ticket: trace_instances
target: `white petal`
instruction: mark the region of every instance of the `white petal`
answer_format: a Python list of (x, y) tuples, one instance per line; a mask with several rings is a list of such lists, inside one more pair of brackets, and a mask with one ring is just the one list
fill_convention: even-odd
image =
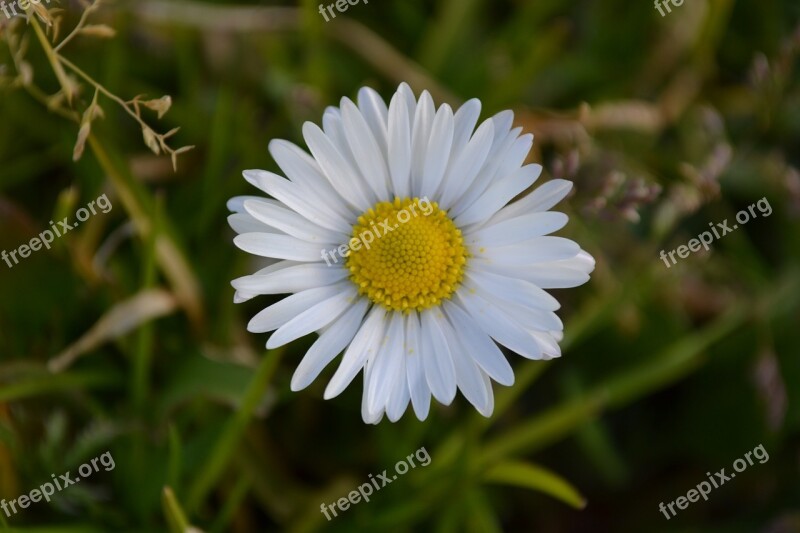
[(547, 211), (563, 199), (571, 190), (573, 186), (572, 182), (560, 179), (554, 179), (543, 184), (531, 192), (523, 198), (505, 207), (501, 210), (490, 220), (488, 224), (494, 224), (506, 220), (530, 213)]
[(493, 116), (492, 119), (495, 123), (495, 128), (497, 135), (498, 141), (506, 136), (506, 135), (511, 129), (513, 125), (514, 115), (513, 111), (509, 110), (504, 110)]
[[(259, 258), (257, 262), (268, 265), (256, 272), (255, 275), (265, 275), (280, 270), (301, 264), (304, 264), (295, 261), (281, 260), (263, 258)], [(242, 303), (260, 295), (260, 293), (245, 289), (241, 289), (234, 292), (234, 303)]]
[[(499, 315), (505, 317), (510, 322), (528, 331), (543, 331), (553, 334), (554, 331), (563, 331), (563, 323), (554, 312), (545, 311), (525, 306), (520, 306), (495, 297), (491, 299), (482, 299), (486, 302), (490, 302), (494, 307), (492, 308), (500, 310)], [(526, 355), (520, 352), (520, 355)]]
[(393, 388), (394, 381), (398, 376), (402, 362), (404, 337), (404, 324), (402, 314), (394, 312), (390, 316), (388, 330), (382, 344), (381, 351), (375, 356), (375, 363), (369, 383), (368, 398), (370, 412), (385, 407)]
[(481, 375), (485, 393), (488, 399), (484, 411), (479, 411), (479, 413), (488, 418), (492, 415), (494, 408), (494, 399), (491, 381), (489, 377), (485, 372), (481, 372)]
[(594, 257), (584, 250), (580, 250), (580, 251), (571, 261), (570, 265), (589, 273), (593, 271), (596, 263)]
[(487, 412), (492, 402), (490, 394), (485, 385), (482, 372), (472, 358), (467, 355), (465, 344), (461, 342), (453, 328), (445, 320), (446, 325), (444, 332), (451, 350), (458, 387), (467, 400), (484, 416), (488, 416)]
[(526, 134), (517, 138), (503, 158), (497, 170), (495, 179), (501, 179), (506, 177), (514, 172), (522, 166), (527, 158), (533, 144), (533, 134)]
[(439, 309), (425, 310), (421, 315), (421, 345), (423, 362), (427, 383), (434, 397), (442, 404), (449, 405), (454, 398), (457, 390), (454, 365), (447, 340), (443, 332), (443, 327), (439, 324), (445, 320)]
[(455, 218), (454, 222), (461, 227), (475, 223), (479, 223), (487, 220), (517, 195), (532, 185), (541, 173), (542, 167), (536, 163), (521, 168), (512, 175), (494, 183), (483, 193), (479, 199)]
[(388, 132), (389, 153), (388, 158), (391, 179), (394, 195), (402, 198), (411, 196), (410, 170), (412, 157), (411, 152), (411, 128), (406, 99), (399, 91), (391, 100), (389, 111)]
[(243, 303), (250, 300), (258, 294), (254, 294), (240, 291), (235, 291), (233, 301), (236, 304)]
[(399, 94), (404, 98), (406, 104), (406, 108), (409, 114), (409, 124), (413, 126), (415, 114), (416, 114), (417, 100), (413, 92), (408, 84), (403, 81), (399, 86), (397, 92)]
[(273, 158), (289, 180), (299, 185), (311, 188), (318, 187), (324, 178), (317, 164), (311, 164), (299, 155), (305, 152), (293, 143), (282, 139), (274, 139), (268, 144), (268, 149)]
[(487, 120), (480, 126), (464, 149), (449, 168), (443, 182), (439, 202), (443, 209), (449, 209), (455, 201), (467, 191), (479, 174), (489, 153), (494, 135), (494, 124), (491, 120)]
[(380, 306), (374, 306), (346, 351), (338, 368), (328, 384), (324, 394), (325, 400), (330, 399), (340, 394), (350, 383), (367, 362), (368, 357), (377, 355), (385, 331), (386, 311)]
[(410, 394), (406, 376), (406, 363), (405, 350), (403, 350), (403, 355), (399, 358), (400, 362), (397, 376), (394, 376), (394, 384), (389, 398), (387, 402), (386, 411), (387, 416), (391, 422), (395, 422), (399, 420), (407, 408), (410, 398)]
[(479, 246), (505, 246), (552, 233), (564, 227), (568, 221), (568, 216), (562, 213), (547, 211), (549, 212), (532, 213), (496, 223), (491, 225), (487, 224), (474, 231), (465, 230), (465, 242), (470, 245)]
[(244, 206), (247, 212), (258, 221), (304, 241), (332, 243), (344, 243), (349, 241), (349, 235), (321, 227), (295, 212), (279, 205), (258, 200), (246, 200)]
[(475, 320), (456, 304), (451, 301), (446, 301), (444, 307), (445, 311), (458, 336), (465, 346), (469, 347), (469, 354), (476, 363), (493, 379), (502, 385), (512, 385), (514, 381), (514, 372), (507, 360), (495, 343), (491, 340), (487, 334), (482, 332)]
[(424, 163), (421, 188), (418, 196), (425, 197), (434, 196), (440, 185), (450, 159), (454, 130), (453, 113), (449, 105), (443, 104), (436, 114), (432, 128), (431, 135)]
[(248, 195), (246, 196), (239, 196), (233, 197), (227, 201), (226, 206), (228, 210), (234, 213), (242, 213), (245, 211), (244, 206), (244, 202), (247, 200), (252, 200), (269, 201), (263, 197)]
[(300, 261), (321, 261), (323, 252), (335, 246), (331, 243), (320, 242), (316, 243), (304, 241), (288, 235), (258, 232), (241, 234), (234, 238), (234, 244), (242, 250), (252, 254), (267, 257)]
[(581, 249), (574, 257), (562, 260), (523, 265), (504, 264), (489, 260), (487, 257), (473, 257), (471, 263), (473, 269), (497, 274), (508, 277), (523, 279), (531, 282), (544, 289), (557, 288), (572, 288), (583, 284), (589, 280), (589, 274), (594, 270), (594, 259)]
[(420, 335), (421, 331), (420, 320), (417, 313), (411, 313), (408, 317), (406, 336), (406, 367), (407, 383), (413, 408), (418, 419), (424, 421), (427, 417), (429, 412), (431, 392), (427, 384), (423, 362), (425, 355), (421, 351)]
[(352, 289), (347, 289), (341, 293), (319, 303), (298, 315), (275, 331), (267, 342), (267, 348), (272, 349), (276, 348), (320, 329), (329, 324), (345, 311), (349, 307), (353, 305), (356, 297), (356, 291), (354, 286)]
[(560, 357), (561, 355), (561, 350), (557, 340), (550, 333), (539, 331), (534, 331), (528, 330), (528, 332), (535, 340), (539, 345), (543, 354), (546, 359)]
[(573, 184), (567, 180), (555, 179), (543, 185), (532, 192), (530, 203), (527, 207), (531, 211), (544, 211), (548, 210), (559, 202), (571, 191)]
[(227, 220), (231, 228), (239, 235), (246, 233), (259, 232), (270, 232), (279, 233), (278, 231), (267, 226), (250, 215), (246, 213), (235, 213), (228, 216)]
[(411, 191), (412, 195), (417, 196), (420, 190), (424, 171), (424, 165), (432, 127), (435, 114), (435, 107), (431, 96), (428, 91), (423, 91), (417, 106), (413, 124), (412, 133)]
[(305, 192), (325, 209), (347, 219), (358, 213), (338, 194), (329, 182), (314, 158), (295, 144), (284, 140), (277, 139), (270, 142), (268, 147), (271, 155), (282, 170), (291, 181), (301, 186)]
[(525, 278), (540, 287), (544, 289), (574, 288), (584, 284), (590, 279), (589, 273), (582, 270), (572, 269), (565, 266), (553, 266), (567, 261), (559, 261), (557, 262), (552, 262), (529, 265), (525, 267), (526, 271)]
[(362, 417), (365, 423), (375, 425), (379, 423), (383, 417), (384, 411), (383, 407), (375, 410), (370, 410), (370, 406), (368, 402), (366, 385), (372, 377), (371, 369), (372, 363), (370, 360), (364, 370), (364, 386), (362, 396)]
[(497, 306), (468, 291), (460, 291), (459, 296), (468, 312), (483, 331), (499, 343), (518, 354), (530, 359), (540, 359), (542, 355), (540, 347), (524, 328), (519, 325), (507, 314)]
[(480, 292), (490, 295), (496, 295), (508, 301), (521, 305), (549, 311), (554, 311), (560, 308), (558, 300), (534, 284), (523, 279), (511, 278), (483, 271), (473, 269), (466, 272), (466, 277), (470, 286)]
[(486, 158), (476, 177), (469, 186), (454, 202), (450, 211), (451, 216), (456, 216), (460, 214), (478, 200), (489, 187), (498, 180), (497, 172), (514, 145), (522, 129), (517, 128), (509, 132), (504, 136), (498, 136), (497, 124), (493, 119), (495, 138)]
[(248, 181), (311, 221), (326, 228), (349, 234), (352, 225), (345, 219), (319, 206), (325, 204), (317, 204), (310, 200), (305, 189), (273, 173), (261, 170), (247, 170), (242, 173)]
[[(516, 160), (514, 149), (518, 144), (524, 145), (524, 139), (521, 143), (519, 138), (522, 128), (510, 129), (515, 115), (510, 111), (503, 111), (488, 119), (494, 125), (494, 138), (489, 152), (475, 180), (465, 189), (463, 193), (452, 205), (451, 216), (457, 216), (474, 203), (489, 186), (500, 178), (505, 178), (506, 174), (498, 175), (500, 168), (509, 165)], [(524, 162), (524, 158), (513, 168), (514, 172)], [(533, 135), (528, 135), (528, 149), (533, 139)]]
[(552, 236), (542, 236), (518, 244), (498, 247), (484, 247), (470, 249), (475, 258), (483, 258), (494, 263), (513, 265), (522, 265), (567, 259), (571, 258), (580, 252), (579, 246), (573, 241), (565, 238)]
[(358, 92), (358, 106), (379, 145), (385, 159), (387, 155), (388, 141), (387, 130), (388, 132), (388, 110), (386, 104), (379, 94), (374, 90), (365, 86)]
[(342, 98), (342, 117), (345, 135), (355, 157), (356, 163), (363, 177), (377, 198), (382, 199), (388, 198), (388, 193), (389, 176), (387, 168), (387, 164), (380, 147), (366, 121), (354, 103), (348, 99)]
[(301, 265), (306, 263), (288, 260), (278, 260), (262, 258), (259, 262), (266, 265), (254, 273), (253, 275), (264, 275), (294, 266)]
[(451, 165), (466, 146), (471, 137), (479, 118), (481, 110), (481, 103), (479, 99), (473, 98), (462, 105), (456, 112), (454, 118), (454, 132)]
[(376, 199), (367, 186), (360, 177), (358, 170), (351, 165), (334, 145), (329, 137), (317, 126), (310, 122), (306, 122), (303, 127), (303, 134), (309, 148), (333, 187), (338, 192), (340, 196), (363, 212), (373, 205)]
[(236, 290), (256, 294), (281, 294), (298, 292), (312, 288), (329, 285), (349, 276), (349, 270), (339, 266), (329, 267), (324, 264), (314, 263), (312, 264), (303, 264), (290, 266), (267, 274), (256, 274), (235, 279), (231, 283)]
[(365, 298), (360, 298), (352, 307), (344, 312), (317, 340), (311, 347), (301, 361), (292, 377), (291, 390), (295, 391), (302, 390), (313, 382), (324, 368), (349, 344), (360, 327), (370, 301)]
[(311, 308), (316, 304), (344, 291), (349, 280), (322, 287), (318, 287), (298, 292), (287, 297), (267, 307), (253, 317), (248, 324), (247, 330), (254, 333), (264, 333), (275, 330), (301, 313)]
[(323, 117), (323, 131), (328, 137), (338, 151), (343, 156), (353, 169), (357, 168), (355, 156), (347, 140), (344, 129), (341, 110), (337, 107), (331, 107), (326, 108)]

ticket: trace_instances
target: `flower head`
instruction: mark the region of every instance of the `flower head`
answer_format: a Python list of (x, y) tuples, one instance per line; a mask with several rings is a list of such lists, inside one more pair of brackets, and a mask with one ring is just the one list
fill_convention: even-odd
[(427, 418), (431, 397), (450, 405), (458, 389), (484, 416), (490, 416), (494, 406), (491, 380), (511, 386), (514, 373), (498, 344), (530, 360), (559, 357), (563, 325), (555, 313), (560, 303), (543, 289), (575, 287), (587, 282), (595, 261), (572, 240), (549, 235), (567, 224), (568, 216), (549, 210), (571, 190), (571, 182), (553, 179), (513, 203), (509, 202), (536, 182), (542, 166), (524, 164), (534, 138), (512, 127), (513, 114), (506, 110), (477, 125), (482, 104), (472, 99), (455, 112), (446, 104), (437, 109), (427, 91), (417, 100), (407, 84), (401, 84), (388, 107), (374, 90), (362, 88), (357, 104), (344, 97), (339, 108), (326, 109), (322, 128), (307, 122), (302, 131), (311, 154), (286, 141), (273, 140), (268, 149), (287, 178), (262, 170), (244, 171), (244, 178), (272, 198), (239, 197), (229, 200), (230, 224), (239, 235), (233, 240), (241, 250), (267, 258), (268, 267), (232, 282), (237, 303), (265, 294), (290, 294), (253, 317), (247, 328), (254, 333), (274, 331), (266, 346), (273, 349), (315, 331), (320, 335), (301, 361), (290, 384), (294, 391), (307, 387), (340, 353), (345, 352), (325, 391), (326, 400), (339, 395), (362, 370), (364, 377), (362, 415), (366, 423), (377, 423), (385, 413), (392, 422), (400, 418), (410, 403), (419, 419)]

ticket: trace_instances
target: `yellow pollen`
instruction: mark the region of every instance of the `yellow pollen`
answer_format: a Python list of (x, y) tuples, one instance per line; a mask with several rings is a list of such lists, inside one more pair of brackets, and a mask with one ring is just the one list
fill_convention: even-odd
[(438, 204), (417, 198), (395, 198), (393, 202), (380, 202), (360, 216), (354, 226), (346, 264), (351, 273), (350, 279), (356, 284), (361, 294), (390, 310), (405, 312), (413, 310), (421, 311), (440, 304), (451, 296), (461, 282), (468, 254), (461, 232)]

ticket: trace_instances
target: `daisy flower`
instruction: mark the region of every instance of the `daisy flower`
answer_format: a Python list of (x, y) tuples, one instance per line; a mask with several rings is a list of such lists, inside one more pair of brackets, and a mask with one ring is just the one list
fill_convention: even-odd
[(244, 251), (267, 259), (266, 268), (232, 282), (237, 304), (259, 295), (289, 294), (253, 317), (247, 329), (255, 334), (273, 331), (266, 348), (273, 349), (316, 331), (319, 336), (298, 365), (290, 384), (294, 392), (306, 387), (342, 352), (342, 358), (323, 395), (327, 400), (338, 395), (363, 371), (362, 417), (366, 423), (377, 423), (384, 415), (397, 422), (410, 404), (419, 420), (427, 418), (431, 397), (448, 406), (458, 390), (483, 416), (490, 416), (494, 405), (492, 380), (507, 386), (514, 383), (514, 373), (500, 346), (534, 361), (559, 357), (563, 325), (555, 313), (560, 303), (544, 289), (575, 287), (587, 282), (595, 261), (572, 240), (550, 235), (568, 223), (567, 215), (549, 210), (571, 190), (571, 182), (551, 179), (514, 203), (508, 203), (532, 186), (543, 170), (539, 164), (524, 164), (534, 138), (512, 127), (513, 113), (506, 110), (477, 125), (482, 103), (474, 98), (454, 112), (446, 103), (437, 109), (428, 91), (417, 100), (408, 85), (401, 84), (388, 106), (372, 88), (360, 89), (357, 103), (343, 97), (340, 108), (330, 107), (324, 113), (322, 128), (306, 122), (302, 132), (310, 153), (285, 140), (272, 140), (268, 150), (286, 177), (262, 170), (245, 170), (244, 179), (272, 198), (252, 196), (231, 198), (229, 223), (238, 234), (233, 243)]

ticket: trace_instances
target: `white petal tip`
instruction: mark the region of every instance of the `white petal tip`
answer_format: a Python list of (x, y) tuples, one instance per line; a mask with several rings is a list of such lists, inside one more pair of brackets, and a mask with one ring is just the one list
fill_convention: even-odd
[(239, 291), (236, 291), (233, 298), (233, 302), (236, 304), (243, 303), (253, 298), (253, 295), (246, 294)]
[(276, 337), (273, 335), (274, 336), (270, 338), (266, 344), (266, 348), (269, 350), (272, 350), (277, 348), (281, 346), (286, 343), (284, 343), (279, 339), (272, 340)]
[(312, 381), (307, 382), (306, 376), (295, 373), (290, 383), (290, 390), (293, 392), (298, 392), (305, 389), (310, 385)]
[(342, 386), (341, 382), (334, 382), (332, 377), (332, 380), (328, 384), (323, 394), (323, 400), (330, 400), (334, 398), (339, 396), (346, 388), (346, 386)]
[(330, 388), (326, 388), (323, 395), (323, 399), (326, 400), (330, 400), (338, 396), (341, 392), (342, 391), (332, 391), (328, 389)]
[(305, 138), (308, 134), (312, 132), (316, 132), (319, 128), (317, 125), (310, 121), (306, 121), (303, 125), (302, 128), (302, 132)]
[(511, 375), (510, 378), (507, 377), (501, 380), (496, 380), (499, 385), (510, 387), (511, 385), (512, 387), (515, 382), (515, 376)]
[(257, 186), (260, 177), (265, 171), (258, 169), (249, 169), (242, 172), (243, 177), (252, 185)]

